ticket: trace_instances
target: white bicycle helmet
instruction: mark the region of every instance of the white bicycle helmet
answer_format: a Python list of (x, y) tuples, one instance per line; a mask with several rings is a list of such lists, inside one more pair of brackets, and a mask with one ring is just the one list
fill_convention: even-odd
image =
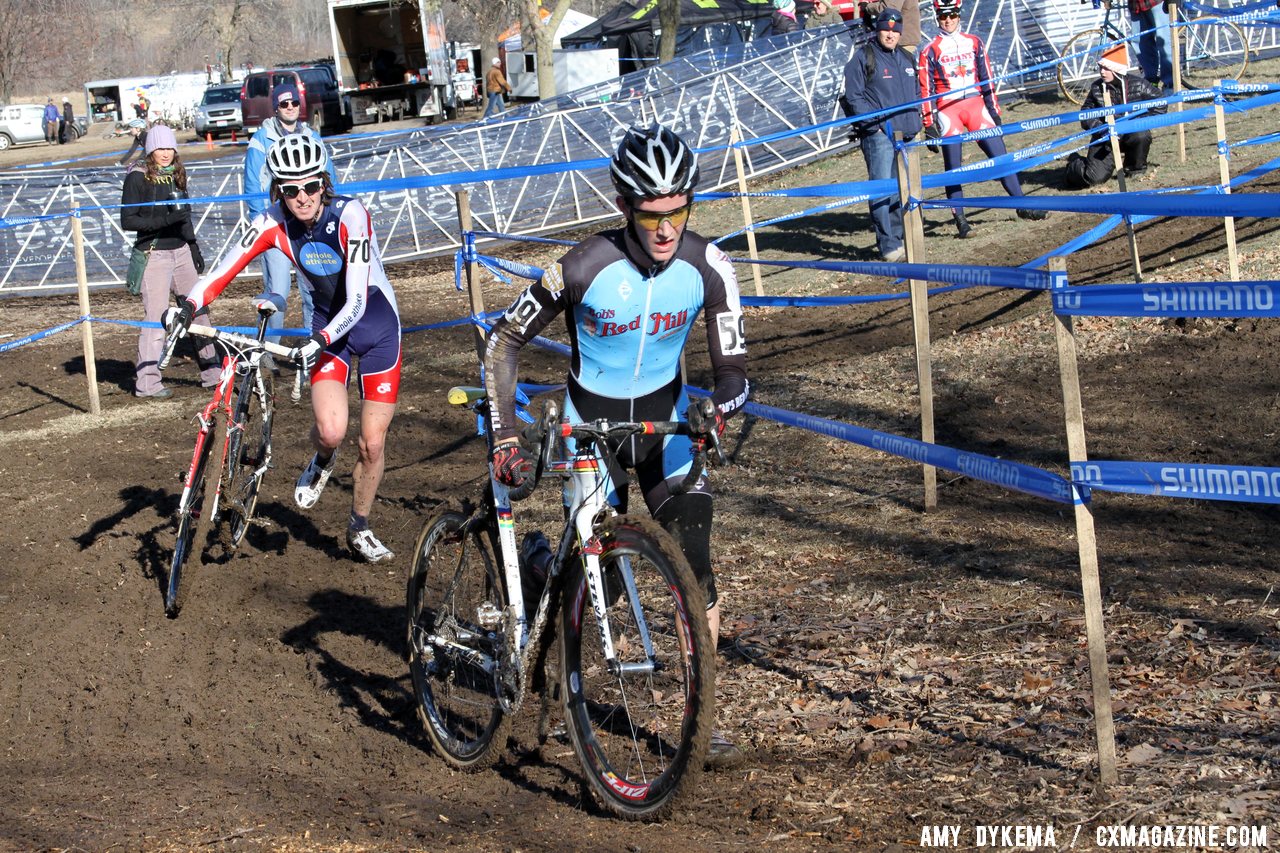
[(953, 13), (957, 15), (961, 13), (961, 0), (934, 0), (934, 7), (935, 15), (949, 14)]
[(128, 127), (134, 129), (142, 130), (147, 128), (147, 122), (139, 117), (128, 121)]
[(274, 179), (287, 181), (310, 177), (327, 171), (328, 157), (323, 144), (309, 136), (301, 134), (291, 134), (280, 139), (273, 143), (267, 154), (267, 167)]
[(696, 154), (677, 134), (656, 122), (647, 128), (632, 126), (623, 137), (610, 163), (610, 170), (614, 185), (621, 196), (634, 199), (644, 199), (692, 192), (698, 182), (699, 174)]

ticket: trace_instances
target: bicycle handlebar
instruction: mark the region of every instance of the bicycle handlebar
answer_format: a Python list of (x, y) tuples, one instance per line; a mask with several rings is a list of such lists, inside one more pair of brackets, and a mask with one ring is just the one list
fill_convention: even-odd
[[(294, 349), (269, 341), (261, 341), (246, 335), (221, 330), (208, 326), (193, 324), (186, 330), (188, 334), (218, 340), (245, 350), (260, 350), (285, 359), (293, 365), (297, 363), (293, 355)], [(181, 330), (175, 329), (167, 335), (162, 356), (158, 364), (160, 370), (166, 369), (172, 357), (174, 349), (181, 336)]]
[(672, 494), (683, 494), (693, 488), (702, 474), (704, 467), (724, 464), (725, 459), (716, 434), (705, 435), (693, 433), (686, 421), (611, 421), (603, 419), (573, 424), (559, 421), (558, 412), (554, 404), (549, 404), (540, 422), (525, 428), (524, 443), (538, 447), (538, 454), (533, 475), (520, 488), (509, 491), (508, 496), (511, 501), (522, 500), (533, 492), (550, 462), (553, 437), (567, 438), (594, 443), (609, 460), (614, 454), (607, 444), (612, 441), (620, 442), (630, 437), (641, 435), (683, 435), (692, 437), (697, 450), (689, 470), (682, 481), (672, 489)]

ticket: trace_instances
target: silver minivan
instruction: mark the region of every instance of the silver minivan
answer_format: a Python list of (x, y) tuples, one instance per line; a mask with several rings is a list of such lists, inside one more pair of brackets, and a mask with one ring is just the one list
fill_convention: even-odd
[(224, 133), (229, 133), (243, 129), (240, 99), (241, 84), (236, 83), (209, 87), (205, 92), (196, 110), (193, 123), (197, 139), (203, 139), (210, 133), (214, 139)]
[[(43, 143), (45, 139), (43, 124), (44, 107), (36, 104), (17, 104), (0, 107), (0, 151), (8, 149), (12, 146)], [(87, 120), (82, 116), (76, 116), (71, 129), (71, 136), (67, 141), (74, 141), (87, 132)]]

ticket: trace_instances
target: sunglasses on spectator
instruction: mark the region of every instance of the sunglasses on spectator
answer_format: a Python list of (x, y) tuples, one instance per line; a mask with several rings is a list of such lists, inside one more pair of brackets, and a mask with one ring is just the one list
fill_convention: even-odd
[(282, 100), (278, 102), (278, 107), (282, 109), (300, 107), (302, 105), (300, 100)]
[(313, 196), (321, 192), (323, 188), (323, 180), (319, 179), (314, 179), (303, 184), (289, 183), (281, 183), (278, 185), (281, 195), (287, 199), (294, 199), (301, 193), (306, 194), (308, 196)]
[(673, 227), (678, 228), (684, 225), (687, 221), (691, 212), (692, 202), (670, 211), (656, 212), (643, 211), (632, 208), (632, 214), (635, 222), (641, 227), (649, 231), (658, 231), (663, 222), (669, 222)]

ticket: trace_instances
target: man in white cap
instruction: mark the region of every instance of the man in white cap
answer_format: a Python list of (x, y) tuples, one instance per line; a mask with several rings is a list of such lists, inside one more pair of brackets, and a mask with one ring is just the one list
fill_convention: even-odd
[(511, 90), (501, 68), (501, 61), (500, 57), (494, 57), (491, 62), (491, 66), (486, 76), (486, 89), (488, 100), (482, 120), (486, 119), (493, 115), (500, 115), (505, 109), (504, 94), (509, 94)]

